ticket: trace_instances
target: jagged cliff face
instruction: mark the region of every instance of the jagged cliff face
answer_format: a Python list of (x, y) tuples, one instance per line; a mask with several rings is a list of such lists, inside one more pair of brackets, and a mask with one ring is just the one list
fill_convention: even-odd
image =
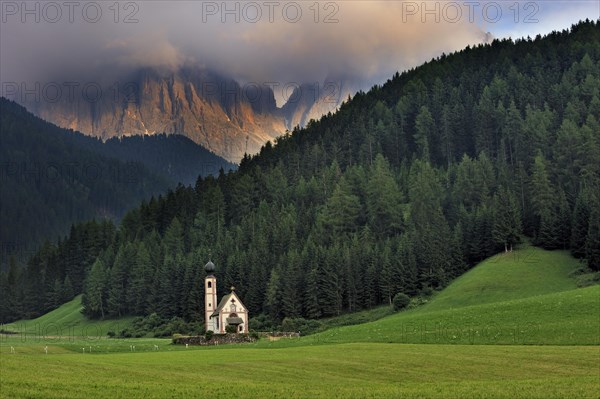
[(335, 112), (339, 105), (358, 90), (342, 80), (331, 79), (329, 78), (322, 83), (304, 84), (294, 90), (293, 94), (289, 98), (287, 102), (281, 109), (286, 121), (286, 126), (289, 130), (298, 125), (303, 127), (312, 119), (318, 120), (321, 116), (330, 112)]
[(284, 133), (286, 128), (281, 111), (277, 108), (273, 93), (268, 87), (247, 86), (242, 88), (237, 82), (200, 69), (182, 69), (176, 72), (164, 73), (147, 69), (135, 73), (118, 86), (103, 89), (100, 100), (92, 102), (84, 96), (75, 96), (53, 103), (43, 101), (25, 105), (40, 117), (60, 126), (105, 139), (116, 136), (162, 133), (177, 133), (185, 135), (199, 144), (230, 161), (238, 162), (245, 153), (256, 153), (264, 143)]
[(259, 151), (262, 145), (298, 125), (303, 126), (311, 119), (317, 119), (326, 112), (334, 111), (350, 92), (347, 88), (338, 83), (328, 81), (320, 85), (304, 85), (296, 91), (282, 108), (277, 108), (274, 94), (270, 88), (253, 85), (240, 86), (237, 82), (201, 68), (185, 67), (173, 73), (151, 69), (140, 70), (123, 79), (117, 84), (102, 89), (102, 97), (97, 101), (92, 101), (84, 95), (76, 95), (72, 98), (65, 96), (57, 102), (44, 101), (23, 104), (40, 117), (62, 127), (105, 139), (115, 136), (124, 136), (161, 133), (175, 133), (184, 135), (206, 148), (232, 162), (239, 162), (245, 153), (253, 154)]

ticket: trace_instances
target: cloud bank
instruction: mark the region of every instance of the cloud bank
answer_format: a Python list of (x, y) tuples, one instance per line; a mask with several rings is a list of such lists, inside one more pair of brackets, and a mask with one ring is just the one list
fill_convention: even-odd
[(354, 86), (366, 88), (391, 76), (394, 72), (413, 67), (444, 52), (448, 53), (486, 40), (487, 16), (493, 9), (484, 10), (485, 5), (469, 10), (460, 2), (358, 1), (317, 2), (289, 1), (226, 2), (186, 1), (80, 2), (71, 10), (66, 2), (24, 2), (2, 2), (0, 80), (16, 82), (31, 81), (109, 81), (140, 67), (174, 69), (187, 64), (197, 64), (245, 82), (277, 82), (281, 85), (291, 82), (322, 82), (327, 76), (353, 82)]

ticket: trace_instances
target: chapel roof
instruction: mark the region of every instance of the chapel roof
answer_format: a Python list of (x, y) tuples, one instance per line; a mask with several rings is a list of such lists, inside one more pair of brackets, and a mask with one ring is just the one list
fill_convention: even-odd
[(217, 307), (213, 313), (210, 317), (213, 317), (218, 316), (219, 313), (225, 306), (226, 305), (233, 294), (233, 292), (232, 292), (228, 294), (224, 296), (223, 296)]

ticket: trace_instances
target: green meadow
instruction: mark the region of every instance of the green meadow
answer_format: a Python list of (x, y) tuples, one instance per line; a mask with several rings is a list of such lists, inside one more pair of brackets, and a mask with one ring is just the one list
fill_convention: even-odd
[(545, 251), (535, 247), (527, 247), (521, 250), (491, 257), (457, 279), (428, 303), (421, 307), (409, 310), (369, 323), (333, 329), (305, 338), (317, 342), (356, 342), (490, 344), (566, 345), (600, 345), (600, 286), (596, 285), (578, 289), (571, 273), (578, 268), (578, 263), (565, 251)]
[[(459, 278), (424, 305), (362, 324), (334, 328), (302, 338), (252, 344), (214, 347), (191, 347), (177, 346), (164, 339), (110, 339), (90, 331), (101, 331), (128, 323), (130, 319), (91, 322), (82, 317), (77, 299), (38, 319), (14, 323), (3, 328), (17, 333), (0, 336), (0, 398), (85, 398), (89, 397), (142, 398), (412, 398), (598, 398), (600, 391), (600, 286), (578, 288), (572, 273), (580, 264), (565, 252), (527, 248), (490, 258)], [(61, 326), (62, 335), (52, 325)], [(374, 310), (378, 319), (382, 309)]]
[(105, 355), (61, 354), (51, 355), (27, 354), (2, 357), (2, 398), (88, 398), (92, 397), (119, 398), (226, 398), (234, 397), (255, 398), (409, 398), (420, 397), (443, 398), (471, 397), (488, 398), (592, 398), (598, 395), (598, 347), (416, 345), (359, 343), (282, 349), (276, 350), (247, 348), (191, 350), (187, 351)]
[(78, 337), (97, 337), (106, 336), (107, 331), (113, 331), (117, 332), (130, 326), (134, 317), (128, 317), (111, 320), (91, 320), (86, 318), (82, 313), (81, 294), (72, 300), (64, 304), (60, 307), (38, 318), (31, 320), (23, 320), (1, 326), (3, 330), (15, 332), (22, 336), (51, 337), (61, 336)]

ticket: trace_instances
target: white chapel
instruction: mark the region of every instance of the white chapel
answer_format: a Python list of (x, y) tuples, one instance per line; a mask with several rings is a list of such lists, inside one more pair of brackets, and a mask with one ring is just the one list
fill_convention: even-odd
[(205, 319), (206, 331), (210, 331), (220, 334), (225, 334), (227, 326), (235, 326), (238, 333), (248, 333), (248, 311), (231, 286), (230, 294), (224, 295), (217, 305), (217, 278), (214, 276), (215, 266), (210, 260), (205, 266), (205, 270), (207, 274), (204, 285), (205, 293)]

